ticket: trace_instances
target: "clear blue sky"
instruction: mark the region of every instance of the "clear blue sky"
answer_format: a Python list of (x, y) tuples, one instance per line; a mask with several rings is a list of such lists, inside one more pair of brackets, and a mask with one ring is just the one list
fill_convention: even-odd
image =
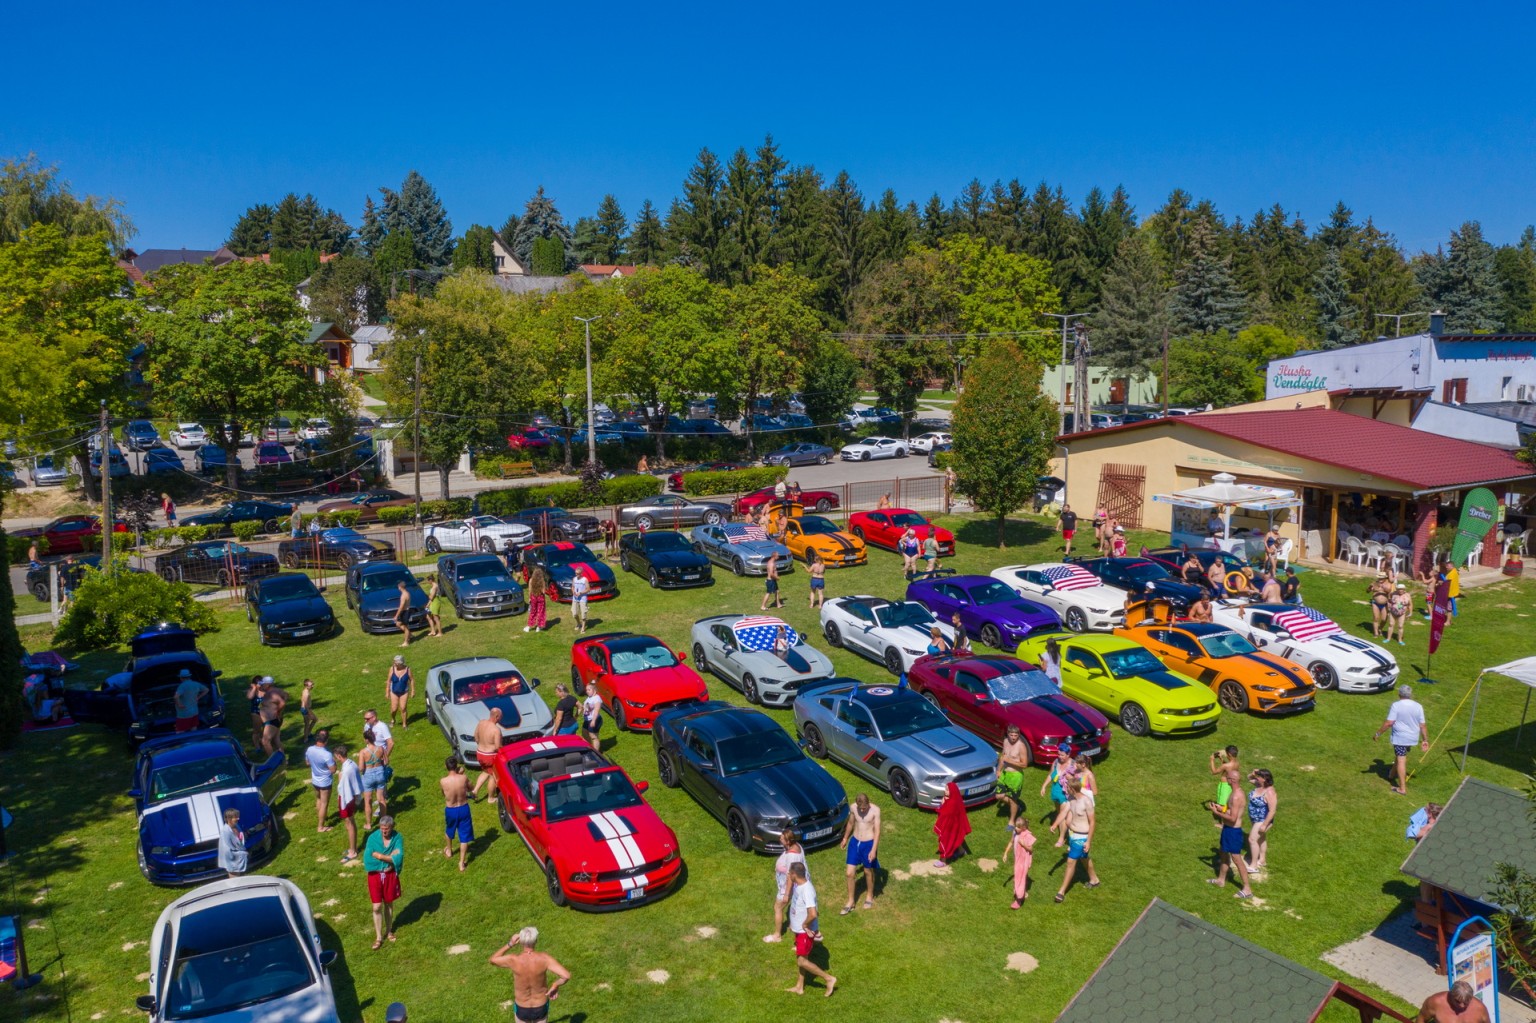
[(1536, 216), (1536, 113), (1528, 63), (1535, 15), (1528, 5), (1148, 3), (1020, 4), (403, 4), (389, 0), (368, 4), (84, 4), (63, 18), (50, 5), (14, 5), (6, 17), (0, 156), (36, 153), (82, 191), (121, 197), (139, 227), (135, 247), (216, 247), (246, 205), (308, 191), (356, 225), (365, 195), (417, 168), (437, 188), (459, 232), (475, 222), (497, 225), (542, 183), (572, 222), (611, 190), (631, 217), (646, 197), (664, 212), (701, 145), (725, 156), (772, 133), (790, 162), (849, 172), (871, 200), (889, 186), (904, 200), (952, 199), (969, 179), (1060, 183), (1076, 203), (1090, 186), (1124, 184), (1144, 216), (1178, 186), (1244, 218), (1277, 200), (1315, 225), (1339, 198), (1395, 234), (1409, 251), (1433, 247), (1465, 219), (1479, 219), (1491, 241), (1512, 241)]

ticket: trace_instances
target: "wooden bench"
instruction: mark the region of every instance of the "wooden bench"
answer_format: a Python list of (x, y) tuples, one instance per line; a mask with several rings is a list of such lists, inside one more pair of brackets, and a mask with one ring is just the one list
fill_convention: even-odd
[(532, 461), (510, 462), (497, 463), (492, 474), (487, 474), (502, 479), (521, 478), (536, 475)]

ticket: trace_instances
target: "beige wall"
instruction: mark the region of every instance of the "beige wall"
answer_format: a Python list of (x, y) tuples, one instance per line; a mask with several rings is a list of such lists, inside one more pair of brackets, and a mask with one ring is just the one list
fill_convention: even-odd
[(1361, 397), (1344, 397), (1334, 406), (1344, 412), (1366, 418), (1374, 418), (1379, 421), (1405, 427), (1412, 427), (1412, 401), (1408, 399), (1392, 399), (1382, 402), (1379, 414), (1374, 414), (1378, 403), (1373, 399)]
[(1318, 389), (1311, 391), (1283, 395), (1275, 398), (1257, 401), (1223, 408), (1215, 411), (1222, 413), (1292, 409), (1296, 408), (1329, 407), (1331, 398), (1326, 390)]

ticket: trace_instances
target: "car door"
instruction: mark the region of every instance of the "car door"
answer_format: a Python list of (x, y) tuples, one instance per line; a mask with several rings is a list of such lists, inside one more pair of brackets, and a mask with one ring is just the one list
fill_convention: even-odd
[(724, 531), (719, 526), (701, 526), (693, 545), (696, 551), (702, 554), (713, 563), (724, 566), (728, 563), (723, 559), (721, 548), (725, 541)]
[(685, 762), (684, 786), (704, 808), (719, 820), (724, 820), (732, 803), (732, 793), (720, 773), (716, 748), (712, 741), (691, 730), (685, 735), (681, 748)]
[(1197, 663), (1204, 658), (1204, 652), (1193, 638), (1177, 630), (1166, 629), (1162, 630), (1149, 630), (1150, 648), (1170, 669), (1191, 677), (1199, 677), (1210, 670), (1202, 667)]
[[(946, 621), (950, 620), (954, 614), (962, 610), (958, 587), (941, 583), (930, 587), (927, 599), (922, 602), (936, 618)], [(969, 632), (973, 631), (973, 625), (962, 612), (962, 624)]]
[(969, 671), (957, 670), (953, 673), (953, 685), (956, 697), (943, 709), (953, 722), (963, 728), (990, 741), (995, 739), (999, 741), (1001, 737), (991, 734), (996, 730), (991, 725), (986, 709), (993, 701), (989, 691), (981, 679)]
[(1039, 570), (1016, 570), (1008, 583), (1022, 597), (1040, 603), (1056, 611), (1060, 615), (1065, 613), (1066, 602), (1057, 590), (1048, 582)]
[(851, 770), (871, 779), (883, 777), (881, 773), (874, 771), (865, 758), (873, 749), (874, 733), (872, 720), (867, 710), (850, 700), (838, 700), (835, 711), (837, 722), (828, 738), (835, 757)]
[[(938, 588), (945, 594), (955, 611), (959, 612), (962, 624), (970, 635), (978, 637), (983, 623), (981, 609), (972, 602), (966, 590), (961, 586), (951, 583), (943, 583)], [(950, 613), (939, 615), (936, 609), (930, 609), (935, 611), (937, 617), (950, 618)]]
[(596, 672), (589, 681), (596, 683), (598, 695), (611, 712), (617, 698), (613, 688), (614, 679), (611, 673), (611, 662), (609, 652), (600, 645), (592, 644), (584, 648)]
[(879, 659), (883, 654), (883, 645), (877, 637), (875, 619), (870, 609), (862, 603), (845, 603), (840, 607), (848, 617), (848, 623), (844, 631), (844, 645)]
[(1063, 688), (1068, 694), (1100, 709), (1109, 712), (1118, 710), (1118, 706), (1111, 693), (1112, 681), (1102, 660), (1090, 650), (1069, 643), (1064, 646), (1061, 665)]
[(739, 686), (742, 675), (745, 669), (741, 659), (742, 652), (733, 632), (726, 624), (716, 623), (709, 628), (709, 636), (711, 640), (710, 664), (720, 675), (732, 684)]
[(127, 730), (132, 721), (132, 709), (128, 695), (123, 693), (65, 688), (63, 698), (71, 718), (78, 723), (97, 723), (114, 730)]

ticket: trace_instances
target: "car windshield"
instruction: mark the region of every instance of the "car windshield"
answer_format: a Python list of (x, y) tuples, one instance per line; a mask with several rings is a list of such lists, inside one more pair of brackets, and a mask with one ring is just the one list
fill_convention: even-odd
[(612, 674), (622, 675), (660, 668), (672, 667), (679, 663), (671, 650), (657, 640), (647, 637), (641, 637), (611, 642), (608, 649), (612, 662)]
[(798, 519), (803, 533), (808, 534), (833, 534), (838, 532), (837, 526), (828, 519), (818, 516), (806, 516)]
[(544, 549), (544, 560), (547, 565), (554, 567), (565, 566), (575, 563), (597, 561), (590, 549), (583, 544), (573, 544), (568, 547), (560, 546), (552, 546)]
[(899, 602), (875, 609), (876, 618), (882, 627), (891, 628), (906, 626), (918, 626), (926, 628), (936, 621), (926, 608), (916, 602)]
[(1234, 632), (1224, 631), (1198, 637), (1208, 654), (1214, 657), (1225, 657), (1255, 653), (1257, 648), (1245, 638)]
[(999, 704), (1006, 705), (1031, 701), (1044, 696), (1060, 695), (1060, 691), (1043, 671), (1035, 670), (1028, 670), (1001, 675), (989, 680), (985, 684), (990, 694)]
[(455, 580), (473, 580), (487, 582), (504, 582), (510, 584), (511, 580), (504, 565), (497, 559), (486, 558), (465, 563), (457, 564), (455, 572)]
[(369, 593), (394, 589), (403, 582), (410, 588), (414, 588), (416, 584), (413, 576), (403, 568), (373, 573), (365, 575), (362, 580), (362, 592)]
[(465, 520), (466, 524), (476, 529), (483, 529), (503, 525), (500, 519), (490, 516), (479, 516)]
[(149, 801), (156, 802), (220, 788), (226, 788), (236, 783), (247, 784), (249, 777), (239, 757), (232, 752), (198, 761), (155, 768), (151, 776), (147, 794)]
[(206, 555), (211, 558), (221, 558), (232, 555), (240, 555), (249, 553), (249, 549), (237, 543), (230, 542), (226, 543), (211, 545), (203, 549)]
[(901, 512), (891, 516), (893, 523), (898, 526), (907, 527), (927, 526), (929, 523), (923, 516), (914, 512)]
[(640, 797), (625, 775), (618, 768), (571, 777), (545, 784), (544, 789), (546, 821), (553, 822), (632, 808), (641, 804)]
[(983, 585), (969, 589), (969, 596), (977, 604), (990, 604), (1014, 602), (1018, 600), (1018, 595), (1012, 588), (997, 580), (993, 580)]
[(682, 552), (691, 551), (691, 546), (686, 539), (677, 533), (663, 532), (659, 533), (648, 534), (645, 539), (645, 546), (648, 551), (653, 553)]
[(224, 1014), (297, 992), (315, 982), (310, 962), (277, 895), (226, 902), (185, 916), (180, 921), (161, 1010), (165, 1020), (189, 1020)]
[(294, 575), (277, 578), (269, 578), (261, 583), (259, 605), (266, 605), (301, 598), (318, 596), (318, 591), (313, 583), (307, 576)]
[(452, 702), (456, 705), (484, 703), (488, 709), (500, 708), (503, 714), (502, 723), (503, 727), (515, 727), (521, 719), (512, 698), (532, 691), (523, 676), (514, 671), (502, 671), (471, 676), (454, 680), (452, 686)]
[(365, 540), (364, 535), (353, 529), (346, 527), (336, 527), (322, 531), (322, 537), (328, 541), (343, 542), (348, 541)]
[(722, 775), (729, 776), (751, 772), (799, 760), (803, 755), (793, 741), (782, 729), (776, 728), (752, 734), (723, 740), (718, 745)]
[(1169, 572), (1164, 566), (1151, 562), (1138, 562), (1125, 567), (1123, 573), (1125, 578), (1137, 584), (1143, 584), (1169, 578)]
[(913, 694), (908, 698), (897, 699), (871, 708), (875, 723), (881, 736), (888, 741), (920, 732), (944, 727), (949, 724), (948, 719), (936, 708), (924, 699)]
[(1150, 672), (1160, 672), (1165, 669), (1159, 660), (1144, 648), (1138, 647), (1105, 652), (1103, 656), (1110, 673), (1117, 679), (1129, 678)]

